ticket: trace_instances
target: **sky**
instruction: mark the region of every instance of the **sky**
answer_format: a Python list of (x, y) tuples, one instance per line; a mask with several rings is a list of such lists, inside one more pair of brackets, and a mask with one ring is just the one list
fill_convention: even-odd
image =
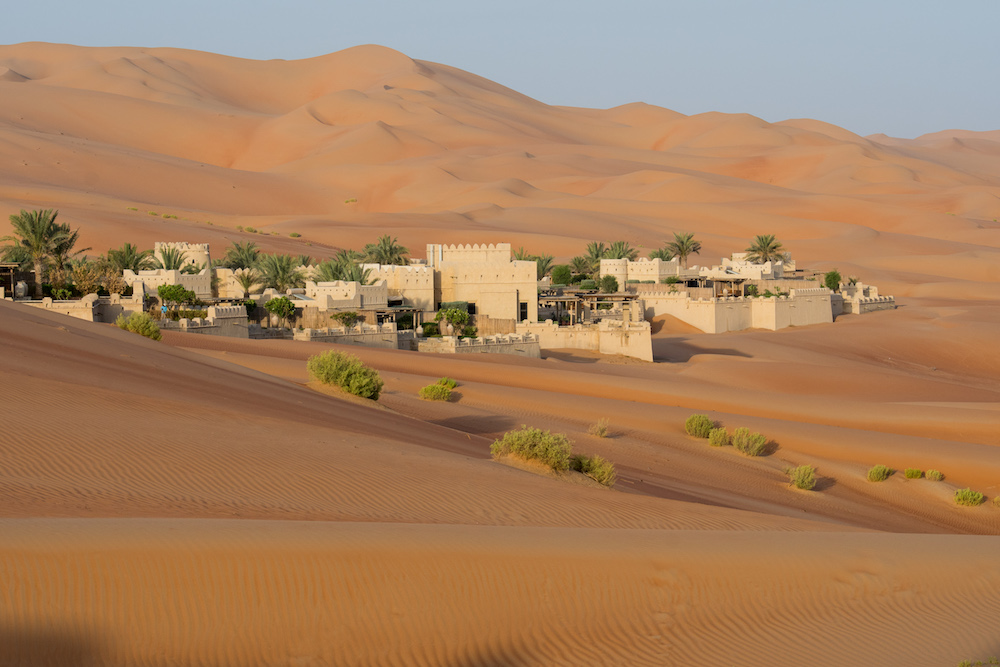
[(908, 138), (945, 129), (1000, 130), (1000, 46), (995, 27), (1000, 24), (1000, 3), (996, 0), (848, 0), (823, 4), (802, 0), (616, 0), (508, 0), (488, 2), (477, 0), (284, 0), (171, 0), (167, 3), (138, 0), (35, 0), (6, 7), (0, 29), (0, 44), (39, 41), (95, 46), (179, 47), (255, 59), (294, 59), (314, 57), (361, 44), (381, 44), (420, 60), (442, 63), (478, 74), (549, 104), (602, 108), (643, 101), (687, 114), (715, 111), (751, 114), (772, 122), (793, 118), (815, 118), (863, 135), (881, 133)]

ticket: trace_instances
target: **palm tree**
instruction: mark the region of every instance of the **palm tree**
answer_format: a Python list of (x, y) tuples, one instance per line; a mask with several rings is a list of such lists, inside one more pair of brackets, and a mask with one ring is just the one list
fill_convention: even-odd
[(152, 268), (154, 262), (152, 256), (154, 251), (148, 250), (139, 251), (136, 245), (129, 243), (125, 243), (118, 249), (109, 249), (107, 256), (108, 262), (111, 269), (119, 274), (123, 273), (126, 269), (138, 273), (139, 271)]
[(512, 259), (516, 261), (533, 261), (535, 257), (526, 252), (523, 246), (517, 249), (512, 251)]
[(690, 254), (700, 254), (701, 244), (699, 241), (694, 241), (694, 233), (680, 233), (674, 232), (674, 240), (667, 243), (666, 248), (672, 255), (680, 260), (680, 264), (682, 268), (687, 268), (687, 260)]
[(571, 271), (575, 274), (586, 274), (590, 273), (590, 262), (585, 256), (576, 256), (571, 260), (569, 264)]
[(626, 259), (632, 261), (636, 260), (639, 253), (637, 249), (632, 248), (628, 242), (624, 241), (614, 241), (609, 247), (604, 256), (609, 259)]
[(227, 249), (226, 253), (222, 260), (221, 265), (234, 270), (239, 269), (247, 269), (254, 268), (258, 263), (260, 256), (260, 251), (257, 247), (256, 243), (252, 241), (236, 242), (234, 245)]
[(376, 243), (372, 244), (366, 244), (364, 251), (364, 255), (367, 262), (385, 265), (404, 265), (407, 263), (403, 256), (408, 253), (408, 249), (398, 244), (397, 239), (386, 234), (380, 237)]
[(291, 287), (301, 287), (304, 283), (300, 267), (296, 263), (296, 259), (289, 255), (279, 254), (262, 255), (259, 264), (262, 281), (265, 287), (269, 287), (284, 292)]
[(366, 285), (371, 283), (370, 277), (371, 269), (362, 268), (361, 264), (353, 263), (344, 269), (342, 280), (349, 282), (358, 282), (363, 285)]
[(309, 255), (301, 254), (303, 255), (298, 255), (295, 259), (299, 266), (305, 267), (312, 265), (312, 259)]
[(667, 248), (660, 248), (654, 250), (649, 253), (649, 259), (660, 259), (664, 261), (669, 261), (674, 258), (674, 254)]
[(56, 243), (52, 253), (53, 262), (56, 269), (62, 271), (69, 260), (78, 257), (83, 253), (92, 249), (88, 247), (80, 250), (75, 250), (75, 246), (78, 240), (79, 230), (71, 230), (68, 224), (54, 224), (55, 228), (63, 234), (62, 239)]
[(534, 257), (536, 264), (537, 279), (540, 280), (550, 271), (553, 265), (554, 257), (550, 255), (539, 255)]
[(777, 261), (784, 258), (784, 253), (783, 244), (775, 239), (775, 235), (757, 235), (753, 240), (752, 245), (745, 250), (747, 254), (746, 259), (752, 263), (758, 264), (762, 264), (772, 261)]
[(234, 272), (234, 277), (237, 283), (242, 287), (244, 294), (244, 298), (248, 297), (254, 286), (260, 283), (261, 279), (260, 273), (255, 268), (239, 269)]
[(317, 282), (334, 282), (342, 279), (344, 265), (333, 259), (328, 259), (316, 265), (313, 278)]
[(197, 264), (193, 262), (191, 263), (185, 264), (181, 270), (182, 274), (196, 275), (200, 274), (206, 267), (205, 263), (201, 264)]
[(607, 249), (604, 242), (594, 242), (588, 243), (585, 256), (589, 262), (589, 269), (588, 273), (597, 273), (600, 268), (600, 260), (606, 257)]
[(169, 270), (180, 270), (184, 267), (184, 263), (187, 255), (185, 251), (172, 247), (165, 247), (160, 252), (160, 258), (154, 260), (154, 268)]
[(14, 233), (0, 240), (11, 242), (18, 248), (21, 256), (30, 258), (35, 274), (35, 297), (40, 299), (43, 295), (42, 288), (46, 261), (54, 256), (58, 248), (67, 241), (67, 230), (54, 222), (58, 212), (51, 209), (45, 210), (26, 211), (22, 209), (19, 214), (9, 216)]

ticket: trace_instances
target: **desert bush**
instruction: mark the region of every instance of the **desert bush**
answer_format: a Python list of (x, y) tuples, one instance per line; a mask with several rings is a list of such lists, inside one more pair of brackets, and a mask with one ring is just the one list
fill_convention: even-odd
[(932, 481), (943, 481), (944, 475), (940, 471), (931, 469), (926, 471), (925, 478)]
[(491, 453), (495, 459), (505, 455), (510, 455), (529, 460), (536, 460), (548, 466), (554, 470), (566, 470), (569, 466), (571, 450), (571, 445), (564, 434), (553, 434), (549, 431), (522, 425), (521, 429), (510, 431), (504, 434), (503, 438), (495, 441), (491, 446)]
[(906, 468), (904, 472), (906, 479), (919, 479), (923, 476), (923, 472), (921, 469), (911, 468)]
[(582, 455), (573, 455), (570, 460), (569, 465), (571, 469), (582, 473), (593, 479), (603, 485), (609, 487), (613, 486), (616, 480), (616, 472), (613, 464), (600, 456), (587, 457)]
[(449, 401), (451, 397), (452, 391), (450, 387), (438, 383), (422, 387), (419, 391), (419, 397), (425, 400), (444, 401)]
[(258, 231), (255, 227), (249, 226), (244, 226), (244, 231), (248, 233), (255, 233)]
[(880, 482), (885, 480), (893, 474), (894, 470), (884, 465), (875, 465), (868, 471), (867, 476), (868, 481), (873, 482)]
[(335, 385), (354, 395), (378, 401), (379, 396), (384, 384), (376, 370), (364, 365), (356, 356), (341, 352), (332, 350), (310, 357), (307, 362), (308, 371), (313, 378), (325, 384)]
[(144, 336), (153, 340), (159, 341), (162, 337), (159, 327), (153, 319), (148, 313), (139, 312), (135, 312), (127, 316), (120, 314), (115, 323), (119, 328)]
[(727, 446), (731, 444), (730, 437), (726, 428), (722, 427), (714, 428), (709, 432), (709, 443), (711, 446), (718, 447)]
[(608, 433), (609, 420), (606, 418), (602, 418), (588, 427), (588, 434), (601, 438), (607, 437)]
[(749, 428), (741, 427), (734, 430), (731, 442), (733, 447), (738, 451), (747, 456), (760, 456), (764, 451), (767, 445), (767, 439), (764, 435), (755, 432), (751, 433)]
[(350, 311), (348, 312), (344, 312), (336, 313), (330, 316), (331, 318), (339, 323), (346, 328), (351, 328), (359, 321), (360, 315), (356, 312)]
[(457, 385), (457, 381), (451, 378), (445, 376), (439, 379), (436, 384), (446, 387), (450, 389), (454, 389)]
[(685, 423), (685, 430), (690, 435), (701, 438), (708, 438), (712, 429), (716, 426), (708, 416), (700, 414), (696, 414), (690, 416)]
[(981, 660), (964, 660), (958, 664), (958, 667), (988, 667), (998, 665), (1000, 665), (1000, 659), (994, 656), (985, 661)]
[(983, 503), (985, 499), (984, 495), (979, 492), (971, 490), (971, 488), (962, 489), (956, 490), (954, 498), (957, 504), (965, 506), (977, 506)]
[(301, 237), (301, 234), (296, 232), (291, 232), (289, 235), (289, 237), (293, 238), (297, 238)]
[(791, 484), (797, 488), (805, 490), (811, 490), (816, 486), (815, 467), (808, 465), (802, 465), (797, 467), (787, 469), (785, 474), (788, 474)]

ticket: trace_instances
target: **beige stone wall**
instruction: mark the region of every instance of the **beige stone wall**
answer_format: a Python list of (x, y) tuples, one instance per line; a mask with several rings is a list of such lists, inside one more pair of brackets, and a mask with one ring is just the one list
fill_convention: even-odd
[(346, 308), (369, 309), (386, 308), (388, 304), (388, 293), (385, 281), (379, 280), (373, 285), (363, 285), (358, 282), (348, 281), (318, 282), (306, 281), (304, 294), (315, 302), (311, 305), (317, 308), (324, 309)]
[(833, 307), (829, 290), (819, 288), (815, 289), (794, 290), (788, 297), (754, 298), (729, 297), (706, 299), (693, 299), (685, 292), (676, 293), (644, 294), (643, 299), (647, 318), (665, 314), (670, 315), (707, 333), (722, 333), (753, 328), (775, 330), (792, 326), (802, 326), (833, 322)]
[[(624, 259), (602, 259), (600, 263), (600, 276), (611, 275), (617, 279), (619, 285), (623, 290), (628, 280), (643, 281), (653, 281), (657, 283), (671, 276), (680, 276), (683, 272), (678, 259), (667, 260), (642, 258), (636, 261), (631, 261)], [(691, 275), (698, 275), (692, 271)]]
[(177, 270), (167, 270), (163, 269), (145, 270), (136, 273), (127, 269), (123, 273), (123, 278), (126, 283), (132, 286), (134, 293), (140, 293), (143, 289), (145, 294), (156, 296), (158, 286), (180, 284), (186, 289), (193, 291), (199, 299), (212, 299), (211, 280), (211, 270), (205, 269), (199, 274), (184, 274)]
[(439, 282), (435, 297), (437, 302), (464, 301), (475, 304), (476, 313), (499, 319), (519, 319), (519, 302), (527, 302), (527, 320), (537, 322), (538, 312), (536, 265), (530, 261), (511, 261), (504, 263), (445, 263), (435, 275)]
[(445, 262), (467, 263), (472, 262), (505, 263), (511, 260), (511, 245), (507, 243), (499, 243), (495, 244), (459, 244), (453, 245), (427, 244), (426, 248), (427, 266), (438, 268)]
[(154, 259), (162, 263), (162, 251), (168, 248), (172, 248), (184, 253), (184, 264), (201, 265), (207, 268), (211, 268), (211, 260), (209, 244), (205, 243), (169, 242), (156, 242), (154, 245)]
[(379, 281), (385, 281), (388, 295), (402, 297), (405, 305), (418, 309), (426, 313), (433, 313), (435, 309), (435, 303), (434, 299), (435, 289), (434, 271), (429, 267), (420, 265), (398, 266), (367, 264), (362, 267), (371, 270), (370, 278)]
[(651, 330), (648, 322), (625, 322), (603, 321), (597, 324), (568, 326), (560, 326), (549, 320), (543, 323), (518, 324), (518, 333), (524, 334), (529, 333), (537, 335), (542, 349), (581, 349), (597, 351), (603, 354), (628, 356), (652, 362)]
[(460, 339), (454, 336), (435, 338), (425, 338), (419, 339), (417, 344), (419, 352), (424, 352), (448, 354), (507, 354), (532, 358), (540, 358), (540, 346), (537, 336), (530, 334), (512, 334), (480, 337), (475, 339), (467, 338)]

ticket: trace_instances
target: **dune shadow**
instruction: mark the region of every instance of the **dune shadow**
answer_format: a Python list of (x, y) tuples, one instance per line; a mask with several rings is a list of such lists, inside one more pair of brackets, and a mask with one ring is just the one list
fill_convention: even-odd
[(572, 363), (579, 363), (596, 364), (599, 360), (594, 357), (590, 357), (580, 356), (570, 351), (564, 351), (542, 350), (542, 359), (555, 359), (561, 361)]
[(89, 667), (106, 664), (104, 652), (99, 638), (70, 629), (19, 627), (20, 628), (0, 627), (0, 665), (51, 665), (55, 666), (70, 665), (77, 667)]
[(820, 492), (835, 487), (837, 483), (836, 478), (817, 476), (816, 480), (816, 484), (812, 491)]
[(750, 354), (741, 351), (728, 348), (711, 348), (686, 342), (685, 338), (666, 338), (657, 340), (653, 340), (652, 344), (654, 361), (683, 363), (698, 355), (710, 355), (727, 356), (743, 358), (753, 358)]
[(430, 423), (477, 436), (498, 434), (512, 429), (520, 425), (516, 419), (510, 417), (497, 415), (482, 416), (476, 415), (470, 415), (427, 421)]

